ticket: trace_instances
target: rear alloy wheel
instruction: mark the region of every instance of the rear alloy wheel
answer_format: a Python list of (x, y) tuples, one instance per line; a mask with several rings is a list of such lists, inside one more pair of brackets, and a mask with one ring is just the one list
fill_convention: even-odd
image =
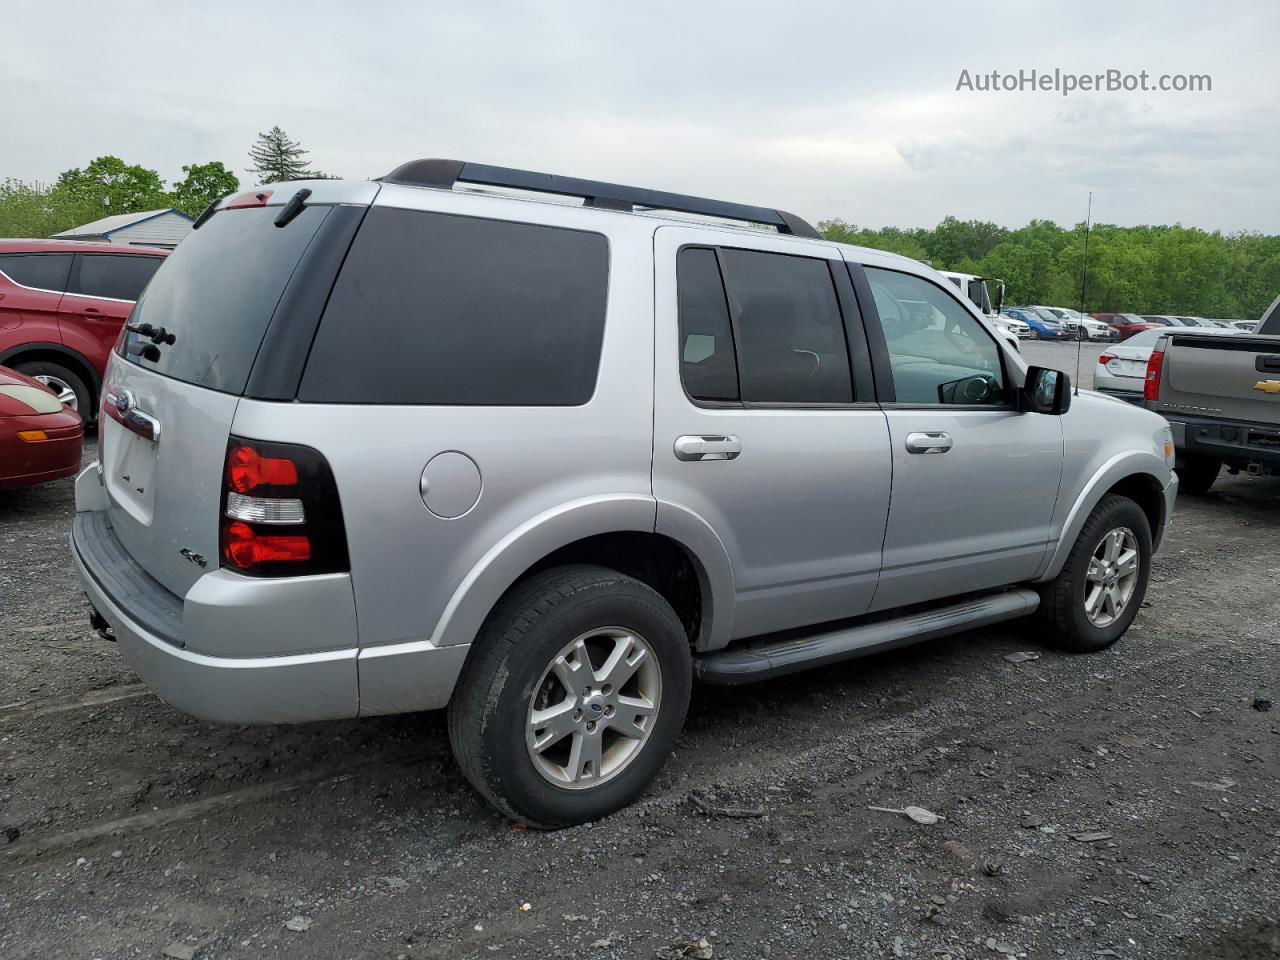
[(1116, 642), (1130, 626), (1142, 603), (1149, 580), (1152, 551), (1151, 529), (1146, 514), (1132, 499), (1114, 494), (1103, 497), (1086, 521), (1058, 577), (1043, 586), (1039, 613), (1050, 625), (1050, 644), (1069, 652), (1092, 652), (1102, 650)]
[(534, 826), (552, 829), (598, 819), (630, 803), (646, 788), (668, 755), (684, 723), (692, 682), (692, 664), (687, 634), (667, 601), (649, 586), (613, 570), (591, 566), (565, 566), (536, 574), (510, 591), (496, 607), (477, 638), (449, 708), (449, 733), (463, 775), (500, 811)]

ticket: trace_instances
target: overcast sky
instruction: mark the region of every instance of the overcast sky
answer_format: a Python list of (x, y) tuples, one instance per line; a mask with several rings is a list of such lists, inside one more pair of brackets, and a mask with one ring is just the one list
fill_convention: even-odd
[[(406, 159), (429, 156), (467, 159), (782, 207), (814, 221), (835, 217), (864, 226), (932, 226), (947, 214), (1018, 226), (1035, 217), (1069, 224), (1083, 219), (1087, 191), (1094, 190), (1095, 219), (1113, 224), (1168, 223), (1280, 233), (1280, 196), (1275, 175), (1280, 144), (1280, 4), (1273, 2), (875, 2), (672, 2), (306, 3), (28, 2), (6, 2), (4, 51), (0, 58), (0, 176), (47, 182), (101, 154), (114, 154), (175, 179), (184, 163), (222, 160), (246, 181), (247, 150), (257, 133), (278, 124), (310, 151), (315, 168), (351, 178), (379, 177)], [(956, 92), (959, 75), (1034, 69), (1090, 73), (1114, 69), (1212, 76), (1212, 93)]]

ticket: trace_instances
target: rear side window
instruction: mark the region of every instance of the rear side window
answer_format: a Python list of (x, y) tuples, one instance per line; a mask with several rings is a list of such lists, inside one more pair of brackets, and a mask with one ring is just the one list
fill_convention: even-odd
[(466, 405), (581, 405), (594, 393), (604, 328), (608, 285), (608, 245), (603, 235), (553, 227), (391, 208), (374, 208), (367, 214), (341, 270), (320, 325), (299, 390), (299, 399), (307, 402)]
[(137, 352), (149, 344), (136, 334), (127, 335), (123, 353), (132, 361), (169, 377), (223, 392), (242, 394), (266, 331), (282, 295), (303, 254), (331, 209), (325, 205), (307, 206), (286, 226), (278, 229), (273, 223), (281, 208), (275, 207), (221, 211), (186, 237), (164, 261), (140, 297), (132, 315), (132, 324), (147, 322), (174, 335), (175, 343), (160, 347), (156, 361), (139, 357)]
[(64, 292), (72, 261), (72, 254), (17, 254), (0, 256), (0, 270), (14, 282), (28, 287), (56, 292)]
[(81, 256), (78, 278), (78, 284), (73, 283), (71, 292), (87, 296), (100, 297), (130, 301), (137, 300), (141, 292), (158, 268), (163, 258), (139, 255), (101, 255), (87, 254)]
[(677, 265), (678, 306), (681, 343), (681, 375), (686, 391), (694, 399), (714, 401), (735, 401), (739, 399), (739, 384), (731, 324), (715, 251), (704, 248), (688, 248), (680, 252)]
[(721, 250), (730, 305), (736, 314), (742, 400), (747, 402), (778, 403), (850, 403), (853, 399), (848, 348), (834, 286), (827, 260), (734, 249)]

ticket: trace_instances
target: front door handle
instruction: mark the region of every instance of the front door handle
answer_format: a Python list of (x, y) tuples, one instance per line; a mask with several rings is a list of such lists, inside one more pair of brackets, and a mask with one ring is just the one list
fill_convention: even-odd
[(914, 432), (907, 435), (905, 445), (908, 452), (914, 454), (944, 454), (953, 447), (953, 441), (950, 435), (944, 432)]
[(674, 443), (674, 452), (677, 459), (684, 461), (733, 460), (741, 453), (742, 445), (736, 436), (710, 435), (685, 435), (677, 438)]

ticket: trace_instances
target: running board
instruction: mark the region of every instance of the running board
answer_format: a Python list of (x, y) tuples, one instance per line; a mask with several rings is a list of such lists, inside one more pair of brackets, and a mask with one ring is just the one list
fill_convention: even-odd
[(739, 685), (771, 678), (1024, 616), (1034, 612), (1039, 603), (1039, 595), (1031, 589), (1017, 588), (993, 593), (945, 606), (892, 619), (802, 637), (731, 648), (702, 656), (695, 660), (695, 675), (704, 682), (717, 685)]

